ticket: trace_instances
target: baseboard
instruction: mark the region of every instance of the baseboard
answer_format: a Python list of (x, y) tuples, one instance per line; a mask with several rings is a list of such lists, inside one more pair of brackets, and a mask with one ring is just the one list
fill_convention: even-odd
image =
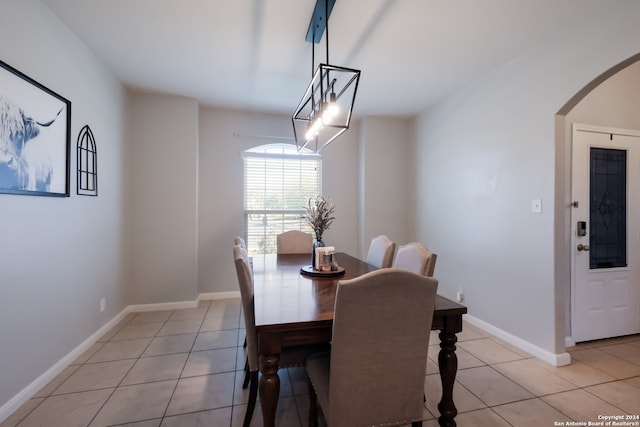
[(162, 303), (142, 304), (127, 306), (128, 313), (135, 312), (159, 311), (162, 310), (174, 310), (178, 309), (193, 308), (197, 307), (199, 301), (208, 300), (213, 300), (235, 298), (240, 298), (240, 291), (230, 291), (228, 292), (220, 292), (200, 293), (196, 299), (192, 301), (186, 301)]
[(145, 304), (129, 305), (126, 309), (128, 313), (143, 312), (153, 311), (172, 310), (189, 308), (193, 308), (197, 307), (197, 300), (192, 301), (183, 301), (177, 302), (159, 303)]
[(0, 423), (7, 418), (41, 389), (45, 386), (86, 351), (104, 335), (124, 319), (129, 312), (128, 307), (123, 310), (75, 348), (46, 371), (33, 381), (16, 395), (0, 407)]
[(163, 303), (143, 304), (129, 305), (84, 341), (37, 378), (12, 398), (0, 407), (0, 423), (7, 418), (41, 389), (45, 386), (101, 338), (105, 334), (114, 327), (130, 313), (191, 308), (197, 307), (199, 301), (204, 300), (211, 300), (233, 298), (240, 298), (240, 292), (213, 292), (211, 293), (203, 293), (198, 296), (196, 300)]
[(516, 336), (509, 333), (475, 317), (465, 314), (464, 316), (464, 320), (477, 327), (495, 336), (516, 347), (533, 355), (546, 362), (555, 366), (562, 366), (569, 365), (571, 362), (570, 354), (566, 352), (558, 354), (552, 353)]
[(241, 296), (239, 291), (231, 291), (229, 292), (221, 292), (201, 293), (198, 297), (198, 301), (205, 300), (229, 299), (232, 298), (240, 298)]

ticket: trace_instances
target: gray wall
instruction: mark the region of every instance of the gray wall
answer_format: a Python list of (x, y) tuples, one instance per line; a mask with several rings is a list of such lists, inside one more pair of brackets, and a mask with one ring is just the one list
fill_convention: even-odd
[[(361, 202), (360, 233), (361, 256), (365, 257), (372, 237), (384, 234), (399, 245), (416, 240), (417, 236), (412, 232), (411, 221), (411, 202), (414, 191), (414, 182), (410, 178), (413, 174), (413, 166), (410, 155), (411, 140), (409, 120), (395, 118), (367, 117), (362, 120), (360, 136), (361, 181), (360, 198)], [(437, 252), (435, 248), (430, 249)]]
[[(567, 122), (587, 124), (625, 129), (640, 129), (640, 84), (640, 62), (636, 62), (614, 75), (594, 89), (566, 115)], [(571, 130), (570, 124), (567, 129)]]
[[(417, 175), (418, 227), (420, 239), (439, 250), (437, 275), (440, 280), (439, 292), (452, 298), (460, 286), (464, 288), (470, 314), (553, 355), (564, 352), (565, 321), (564, 283), (556, 282), (554, 258), (556, 250), (553, 233), (561, 226), (554, 222), (554, 213), (566, 207), (555, 203), (555, 114), (574, 94), (607, 69), (640, 51), (640, 28), (635, 20), (640, 14), (640, 3), (631, 1), (613, 2), (610, 12), (599, 17), (598, 22), (578, 22), (564, 33), (553, 36), (449, 97), (437, 106), (421, 115), (415, 122), (416, 156), (420, 165)], [(535, 198), (543, 199), (543, 214), (531, 214), (531, 202)]]
[[(126, 157), (124, 120), (125, 102), (124, 92), (118, 82), (80, 41), (65, 28), (49, 10), (36, 0), (1, 0), (0, 5), (0, 59), (68, 99), (72, 102), (71, 139), (71, 198), (36, 197), (0, 194), (0, 358), (0, 407), (120, 312), (126, 305), (126, 288), (124, 284), (124, 214), (127, 209), (125, 202), (124, 166)], [(75, 144), (80, 129), (86, 124), (90, 125), (97, 143), (99, 197), (75, 196)], [(106, 297), (106, 312), (99, 313), (99, 300)]]
[(193, 99), (151, 94), (135, 94), (131, 96), (130, 115), (131, 154), (130, 163), (131, 219), (129, 255), (131, 304), (160, 303), (195, 300), (198, 295), (197, 244), (198, 105)]

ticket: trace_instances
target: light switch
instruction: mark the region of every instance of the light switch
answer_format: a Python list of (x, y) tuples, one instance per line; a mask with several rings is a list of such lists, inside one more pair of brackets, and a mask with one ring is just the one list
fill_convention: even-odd
[(532, 213), (537, 214), (541, 214), (542, 212), (542, 199), (532, 199), (532, 205), (531, 210), (532, 208)]

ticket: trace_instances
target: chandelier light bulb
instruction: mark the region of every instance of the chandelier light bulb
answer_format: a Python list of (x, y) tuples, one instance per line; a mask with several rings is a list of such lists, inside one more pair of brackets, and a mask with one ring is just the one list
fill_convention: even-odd
[(305, 140), (309, 140), (313, 139), (313, 134), (312, 129), (313, 128), (309, 127), (306, 132), (305, 135)]
[(318, 136), (318, 135), (324, 126), (323, 124), (323, 120), (319, 117), (316, 118), (312, 120), (306, 133), (305, 134), (305, 138), (306, 140), (310, 140)]
[(324, 110), (322, 118), (323, 118), (323, 122), (326, 124), (331, 122), (333, 118), (337, 116), (340, 110), (339, 107), (335, 101), (334, 101), (327, 103)]

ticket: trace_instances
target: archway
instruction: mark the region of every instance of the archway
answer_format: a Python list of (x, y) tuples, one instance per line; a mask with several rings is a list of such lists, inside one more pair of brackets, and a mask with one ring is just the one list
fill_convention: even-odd
[(617, 74), (640, 61), (640, 52), (623, 61), (613, 66), (595, 78), (579, 91), (558, 110), (555, 117), (555, 208), (554, 216), (555, 230), (554, 236), (555, 255), (555, 293), (556, 301), (564, 301), (564, 307), (558, 307), (558, 312), (564, 313), (564, 325), (556, 325), (556, 330), (563, 328), (566, 346), (572, 346), (574, 343), (571, 337), (571, 240), (571, 167), (571, 131), (572, 125), (571, 112), (590, 94), (602, 84)]

